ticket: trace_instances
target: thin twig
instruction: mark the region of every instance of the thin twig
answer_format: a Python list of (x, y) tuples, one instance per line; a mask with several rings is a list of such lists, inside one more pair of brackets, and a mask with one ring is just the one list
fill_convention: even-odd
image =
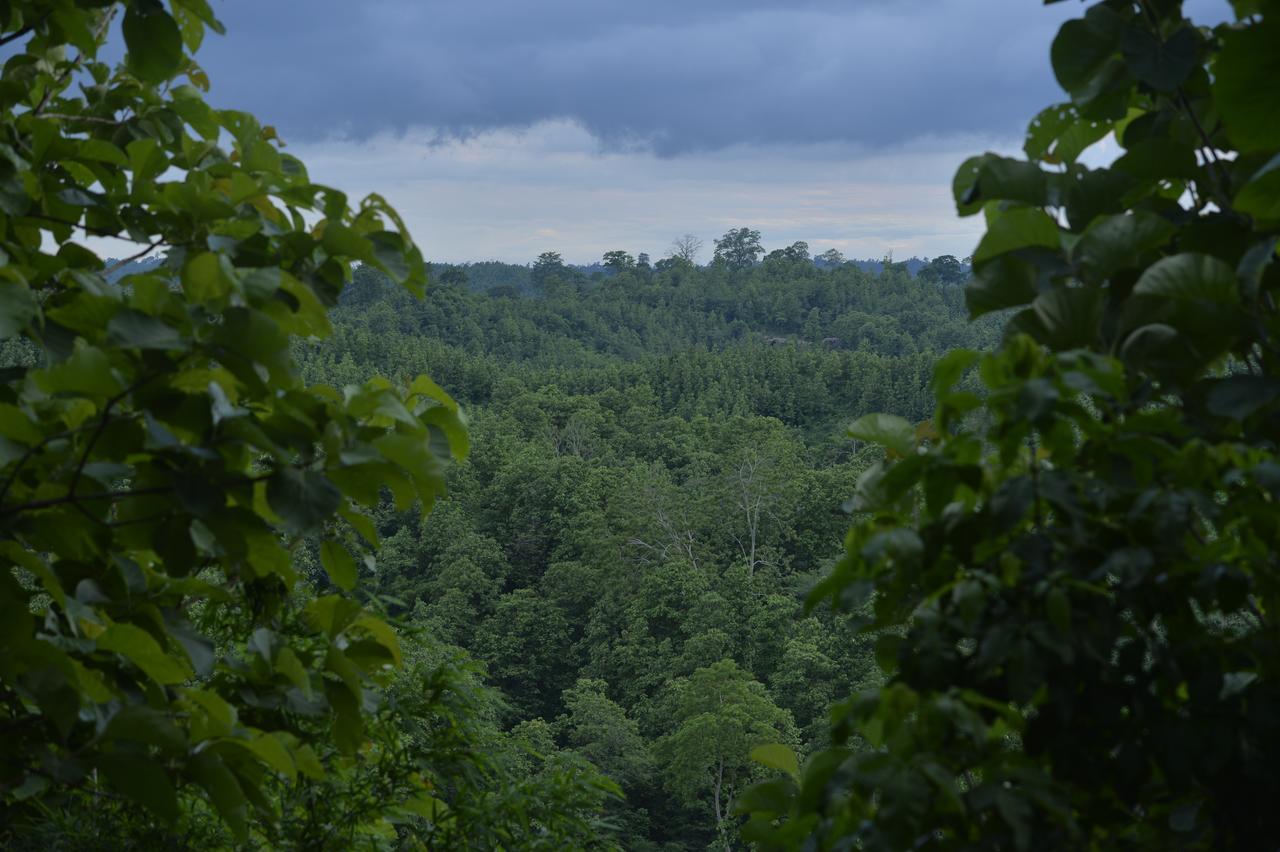
[(112, 232), (108, 230), (82, 224), (78, 222), (60, 218), (41, 213), (26, 213), (26, 218), (36, 219), (65, 225), (79, 229), (90, 235), (110, 238), (142, 245), (150, 245), (147, 241), (136, 239), (132, 237), (122, 235), (118, 232)]
[(141, 259), (166, 242), (164, 238), (158, 238), (140, 251), (130, 256), (120, 260), (104, 269), (103, 274), (108, 275), (126, 266), (130, 263)]
[(0, 38), (0, 47), (9, 44), (27, 35), (44, 23), (46, 19), (50, 16), (51, 12), (45, 12), (40, 18), (33, 23), (27, 25), (6, 36)]
[(80, 458), (68, 489), (68, 496), (74, 499), (76, 490), (88, 460), (99, 438), (110, 420), (111, 410), (128, 396), (162, 374), (152, 373), (140, 378), (120, 392), (108, 399), (104, 406), (96, 427), (89, 439), (85, 449)]
[(7, 36), (0, 38), (0, 46), (6, 45), (32, 32), (35, 28), (36, 24), (31, 24), (22, 28)]
[(174, 492), (174, 486), (157, 486), (149, 488), (121, 490), (78, 495), (69, 492), (59, 497), (36, 501), (0, 508), (0, 516), (8, 515), (88, 501), (113, 500), (138, 496), (152, 496)]
[(40, 113), (39, 117), (47, 119), (53, 119), (69, 121), (81, 121), (106, 125), (111, 126), (116, 126), (122, 123), (120, 120), (112, 119), (89, 115), (74, 115), (62, 113), (44, 112), (46, 113)]

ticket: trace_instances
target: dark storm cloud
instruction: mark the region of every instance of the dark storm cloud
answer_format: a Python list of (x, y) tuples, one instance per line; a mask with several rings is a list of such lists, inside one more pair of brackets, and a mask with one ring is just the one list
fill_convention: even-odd
[(664, 155), (737, 144), (851, 143), (879, 146), (925, 135), (1018, 133), (1032, 113), (1058, 96), (1045, 57), (1060, 20), (1079, 11), (1077, 3), (1044, 7), (1033, 0), (821, 0), (778, 2), (759, 0), (451, 0), (226, 0), (215, 7), (229, 28), (226, 38), (210, 38), (200, 55), (215, 82), (214, 102), (250, 109), (297, 139), (316, 139), (335, 134), (360, 138), (387, 131), (429, 127), (454, 135), (565, 118), (580, 122), (609, 147), (650, 146)]

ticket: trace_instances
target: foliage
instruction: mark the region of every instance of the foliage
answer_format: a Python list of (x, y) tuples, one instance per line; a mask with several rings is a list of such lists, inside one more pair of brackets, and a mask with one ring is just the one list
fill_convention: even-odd
[[(537, 837), (550, 849), (587, 830), (605, 790), (588, 771), (553, 769), (522, 791), (502, 770), (473, 770), (466, 785), (448, 775), (474, 763), (473, 718), (456, 661), (410, 672), (423, 679), (408, 693), (397, 670), (406, 651), (394, 628), (354, 594), (361, 568), (373, 565), (379, 537), (369, 516), (390, 494), (397, 509), (423, 516), (444, 491), (446, 462), (467, 454), (467, 435), (458, 405), (427, 377), (395, 383), (379, 377), (341, 390), (302, 382), (291, 346), (331, 333), (326, 307), (335, 303), (356, 261), (412, 293), (422, 293), (426, 267), (394, 211), (375, 195), (352, 207), (343, 193), (314, 183), (274, 134), (250, 115), (206, 106), (207, 78), (192, 58), (208, 28), (222, 30), (204, 0), (98, 2), (4, 3), (3, 41), (16, 46), (4, 65), (0, 99), (0, 332), (5, 352), (0, 400), (0, 843), (74, 844), (82, 825), (124, 844), (217, 846), (245, 841), (314, 847), (394, 842), (393, 819), (457, 824), (470, 807), (470, 836)], [(132, 258), (109, 266), (77, 240), (86, 235), (131, 241), (142, 247)], [(126, 51), (117, 66), (106, 62), (113, 23), (121, 25)], [(158, 248), (166, 253), (160, 265), (125, 268)]]
[(674, 793), (696, 798), (709, 793), (719, 842), (727, 848), (729, 844), (728, 804), (755, 766), (749, 757), (753, 749), (764, 744), (791, 741), (795, 735), (790, 713), (775, 707), (764, 688), (731, 660), (722, 660), (672, 684), (672, 696), (674, 731), (657, 744), (657, 752), (664, 768), (665, 785)]
[[(811, 756), (799, 779), (761, 785), (744, 798), (749, 837), (764, 847), (899, 849), (1251, 848), (1280, 833), (1274, 756), (1280, 751), (1277, 609), (1280, 377), (1275, 163), (1280, 150), (1275, 99), (1277, 4), (1236, 2), (1237, 20), (1207, 29), (1185, 20), (1179, 3), (1105, 0), (1063, 26), (1052, 48), (1053, 68), (1072, 100), (1042, 112), (1028, 130), (1025, 161), (987, 154), (964, 163), (954, 181), (959, 211), (988, 218), (966, 295), (973, 315), (1013, 308), (1002, 347), (985, 356), (959, 350), (942, 359), (935, 373), (936, 413), (930, 425), (861, 421), (858, 432), (889, 447), (888, 457), (860, 480), (851, 502), (860, 519), (847, 536), (847, 555), (813, 595), (843, 608), (871, 599), (862, 627), (879, 633), (876, 656), (890, 678), (883, 688), (857, 695), (833, 711), (835, 746)], [(1124, 151), (1109, 167), (1086, 168), (1080, 152), (1110, 134)], [(982, 398), (956, 386), (956, 379), (975, 363), (986, 391)]]
[[(369, 271), (359, 270), (334, 313), (335, 333), (322, 347), (299, 350), (304, 376), (336, 385), (424, 370), (440, 377), (468, 403), (472, 454), (449, 471), (449, 494), (428, 521), (383, 505), (373, 515), (382, 543), (377, 566), (363, 581), (483, 663), (508, 702), (497, 712), (498, 724), (542, 754), (587, 759), (626, 793), (605, 810), (629, 849), (697, 849), (717, 839), (711, 789), (667, 788), (657, 745), (677, 730), (673, 683), (728, 658), (794, 719), (802, 751), (828, 745), (827, 710), (833, 698), (876, 680), (871, 643), (827, 612), (801, 618), (803, 592), (836, 559), (846, 518), (839, 505), (876, 450), (851, 447), (834, 420), (843, 411), (886, 407), (914, 420), (924, 416), (930, 367), (947, 340), (982, 345), (991, 325), (965, 323), (962, 291), (916, 281), (898, 271), (873, 276), (852, 265), (810, 272), (783, 262), (741, 271), (733, 283), (717, 268), (681, 268), (566, 280), (565, 291), (512, 299), (495, 276), (480, 294), (437, 285), (418, 303)], [(817, 341), (770, 345), (761, 338), (807, 324), (817, 310)], [(848, 344), (822, 344), (835, 329), (847, 330)]]
[(734, 229), (730, 229), (722, 238), (715, 240), (714, 261), (727, 267), (731, 270), (739, 270), (748, 268), (756, 263), (764, 251), (761, 245), (761, 232), (745, 227)]

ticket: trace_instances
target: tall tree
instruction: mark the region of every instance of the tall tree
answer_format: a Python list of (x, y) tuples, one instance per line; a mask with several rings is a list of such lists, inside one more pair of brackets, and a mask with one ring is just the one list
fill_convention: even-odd
[(603, 266), (615, 274), (619, 274), (634, 270), (637, 264), (636, 260), (630, 253), (620, 250), (606, 252), (603, 256)]
[(714, 261), (723, 264), (732, 270), (746, 269), (756, 264), (764, 251), (760, 241), (762, 236), (759, 231), (744, 227), (731, 229), (720, 239), (715, 240)]
[(750, 758), (751, 751), (762, 744), (794, 741), (794, 726), (789, 713), (774, 705), (763, 686), (731, 660), (726, 659), (696, 671), (689, 677), (676, 682), (672, 688), (672, 731), (658, 743), (657, 752), (664, 768), (664, 782), (671, 791), (690, 798), (706, 798), (711, 808), (717, 838), (724, 847), (730, 847), (731, 825), (730, 804), (743, 783), (757, 771)]
[(941, 255), (930, 260), (917, 274), (920, 279), (949, 286), (962, 284), (969, 278), (969, 269), (952, 255)]

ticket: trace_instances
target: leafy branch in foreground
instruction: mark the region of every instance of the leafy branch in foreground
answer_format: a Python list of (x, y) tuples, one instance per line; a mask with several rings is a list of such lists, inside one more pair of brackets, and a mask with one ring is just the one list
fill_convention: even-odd
[[(1023, 160), (988, 154), (966, 161), (954, 179), (958, 211), (987, 217), (967, 295), (971, 313), (1011, 310), (1003, 345), (993, 353), (952, 352), (936, 368), (936, 418), (924, 428), (884, 415), (857, 421), (851, 435), (884, 445), (888, 457), (861, 480), (850, 505), (860, 514), (847, 539), (847, 555), (811, 598), (847, 608), (869, 598), (886, 685), (840, 704), (832, 714), (836, 747), (811, 755), (797, 778), (759, 784), (740, 799), (748, 837), (766, 848), (1088, 848), (1249, 848), (1280, 833), (1274, 758), (1280, 751), (1279, 524), (1280, 353), (1277, 349), (1280, 217), (1280, 33), (1275, 2), (1235, 2), (1237, 20), (1206, 29), (1183, 18), (1180, 2), (1104, 0), (1063, 26), (1052, 47), (1053, 69), (1071, 101), (1046, 109), (1030, 125)], [(1083, 150), (1110, 134), (1124, 151), (1109, 167), (1092, 169), (1078, 161)], [(975, 366), (986, 389), (982, 397), (956, 389), (957, 378)]]
[[(401, 511), (417, 504), (426, 513), (443, 490), (444, 463), (467, 452), (465, 421), (452, 399), (426, 377), (398, 386), (382, 378), (343, 390), (302, 384), (290, 352), (291, 338), (328, 335), (327, 311), (359, 261), (419, 294), (425, 283), (424, 262), (393, 209), (375, 195), (354, 206), (341, 191), (312, 183), (302, 163), (285, 152), (274, 131), (243, 112), (211, 109), (201, 97), (209, 82), (192, 57), (207, 29), (222, 30), (204, 0), (100, 2), (5, 3), (0, 40), (16, 45), (0, 79), (0, 332), (5, 356), (0, 392), (0, 822), (20, 836), (54, 809), (95, 798), (140, 803), (164, 826), (210, 805), (240, 839), (281, 819), (273, 784), (317, 783), (366, 759), (366, 725), (402, 656), (396, 631), (353, 596), (361, 564), (371, 564), (378, 532), (363, 513), (390, 490)], [(84, 235), (116, 237), (166, 254), (161, 266), (116, 280), (97, 254), (75, 240)], [(307, 539), (316, 539), (332, 593), (314, 593), (296, 569)], [(115, 67), (101, 59), (117, 20), (128, 50)], [(431, 782), (420, 777), (406, 798), (426, 796)]]

